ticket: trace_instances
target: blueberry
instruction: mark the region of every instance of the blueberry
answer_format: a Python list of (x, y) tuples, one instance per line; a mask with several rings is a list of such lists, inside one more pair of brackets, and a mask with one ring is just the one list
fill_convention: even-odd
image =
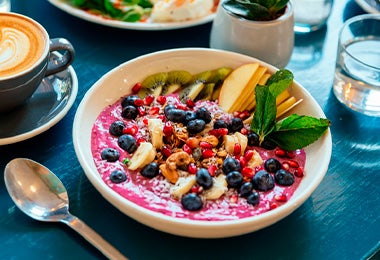
[(238, 188), (242, 185), (243, 181), (243, 176), (240, 172), (236, 171), (230, 171), (226, 176), (226, 180), (229, 187), (234, 188)]
[(239, 189), (239, 195), (242, 197), (248, 197), (252, 192), (253, 188), (253, 184), (250, 182), (246, 182), (242, 184)]
[(153, 163), (150, 163), (143, 168), (140, 173), (141, 173), (142, 176), (149, 178), (153, 178), (159, 174), (159, 167), (157, 163), (155, 162), (151, 162)]
[(196, 134), (202, 132), (205, 128), (206, 125), (204, 120), (198, 119), (194, 119), (196, 120), (192, 120), (187, 123), (187, 129), (190, 134)]
[(230, 123), (228, 125), (228, 129), (230, 133), (240, 132), (240, 130), (244, 127), (244, 123), (243, 123), (242, 119), (238, 118), (232, 118)]
[(186, 121), (186, 112), (183, 110), (175, 108), (171, 108), (173, 109), (169, 109), (166, 116), (168, 120), (169, 120), (176, 123), (185, 123)]
[(123, 171), (119, 170), (115, 170), (111, 172), (110, 176), (110, 180), (114, 183), (119, 183), (123, 182), (127, 180), (127, 177)]
[(258, 204), (260, 200), (260, 196), (258, 192), (254, 191), (249, 195), (248, 194), (247, 201), (248, 203), (254, 206)]
[(119, 147), (128, 152), (129, 153), (133, 153), (137, 148), (137, 144), (136, 140), (133, 136), (128, 134), (123, 134), (125, 135), (121, 135), (118, 139), (118, 143)]
[(128, 119), (135, 119), (137, 117), (138, 113), (138, 109), (134, 106), (133, 106), (127, 105), (129, 106), (124, 107), (122, 110), (121, 114), (123, 118)]
[(247, 137), (248, 139), (248, 145), (251, 146), (259, 146), (259, 137), (256, 133), (252, 132), (250, 133), (249, 133)]
[(106, 148), (101, 152), (101, 156), (102, 160), (105, 160), (109, 162), (114, 162), (118, 160), (120, 155), (118, 151), (116, 149), (110, 148)]
[(140, 98), (136, 95), (132, 95), (125, 97), (121, 102), (121, 104), (122, 108), (123, 108), (127, 106), (135, 106), (135, 100), (139, 99)]
[(116, 121), (112, 123), (109, 128), (109, 132), (111, 135), (118, 136), (122, 135), (123, 131), (125, 127), (125, 126), (124, 122), (120, 121)]
[(213, 125), (213, 128), (216, 129), (224, 128), (228, 128), (228, 127), (227, 123), (223, 120), (219, 119), (220, 120), (216, 120)]
[(241, 170), (241, 166), (239, 161), (236, 159), (232, 157), (229, 157), (224, 160), (222, 165), (222, 169), (224, 173), (224, 174), (228, 174), (230, 172), (235, 171), (239, 171)]
[(272, 175), (264, 170), (259, 170), (255, 175), (252, 180), (253, 188), (260, 191), (266, 191), (270, 190), (274, 188), (274, 179)]
[(204, 107), (200, 107), (202, 108), (197, 109), (195, 113), (196, 113), (196, 117), (199, 119), (202, 119), (206, 124), (211, 122), (212, 118), (211, 113)]
[(164, 113), (167, 118), (168, 114), (171, 109), (174, 109), (177, 108), (173, 105), (171, 104), (169, 104), (165, 106), (164, 109)]
[(276, 143), (275, 143), (272, 141), (268, 139), (264, 139), (262, 143), (261, 142), (261, 147), (268, 150), (272, 150), (276, 148), (277, 147)]
[(283, 169), (279, 169), (275, 174), (275, 182), (280, 185), (285, 186), (289, 186), (293, 184), (294, 182), (294, 175), (288, 171), (287, 171)]
[(274, 173), (280, 169), (281, 169), (281, 164), (277, 159), (273, 158), (271, 158), (267, 159), (264, 163), (264, 166), (265, 170), (271, 173)]
[(203, 168), (201, 168), (197, 171), (196, 176), (196, 182), (205, 189), (208, 189), (212, 187), (213, 183), (213, 179), (209, 173), (207, 169)]
[(187, 210), (191, 211), (195, 211), (199, 210), (203, 207), (203, 203), (201, 197), (194, 193), (188, 193), (181, 198), (181, 203), (183, 207)]
[(193, 120), (197, 119), (196, 116), (195, 112), (191, 111), (186, 111), (186, 115), (185, 119), (186, 123), (187, 123)]

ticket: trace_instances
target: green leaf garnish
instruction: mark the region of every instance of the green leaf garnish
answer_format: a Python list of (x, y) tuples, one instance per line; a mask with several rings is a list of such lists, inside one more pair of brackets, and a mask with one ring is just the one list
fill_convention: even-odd
[(123, 164), (127, 165), (130, 164), (131, 161), (129, 160), (131, 159), (125, 158), (124, 157)]
[(255, 90), (256, 96), (256, 107), (253, 119), (251, 125), (250, 129), (258, 135), (260, 144), (267, 138), (274, 142), (283, 149), (291, 151), (302, 148), (316, 141), (327, 129), (330, 125), (330, 121), (327, 119), (319, 119), (309, 116), (302, 116), (294, 114), (280, 121), (276, 122), (276, 114), (277, 110), (276, 101), (276, 97), (282, 92), (290, 86), (293, 81), (294, 75), (288, 70), (279, 70), (268, 79), (266, 86), (256, 86)]
[(291, 151), (305, 147), (319, 139), (321, 135), (325, 132), (330, 125), (330, 121), (327, 119), (320, 119), (309, 116), (302, 116), (293, 114), (276, 123), (276, 130), (270, 135), (270, 139), (284, 149)]

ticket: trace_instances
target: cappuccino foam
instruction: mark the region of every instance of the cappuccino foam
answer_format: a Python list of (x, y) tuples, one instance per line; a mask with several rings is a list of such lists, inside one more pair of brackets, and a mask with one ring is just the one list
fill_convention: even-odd
[(37, 25), (27, 19), (28, 18), (7, 13), (0, 14), (0, 78), (15, 75), (32, 67), (40, 59), (44, 52), (47, 44), (46, 32)]

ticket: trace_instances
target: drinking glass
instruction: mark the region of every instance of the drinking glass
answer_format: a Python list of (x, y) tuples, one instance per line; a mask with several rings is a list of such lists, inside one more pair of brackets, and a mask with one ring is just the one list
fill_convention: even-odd
[(10, 7), (11, 5), (10, 0), (0, 0), (0, 12), (8, 12), (10, 11)]
[(352, 18), (346, 21), (341, 29), (339, 36), (333, 91), (338, 100), (349, 108), (367, 115), (374, 116), (380, 116), (380, 14), (364, 14)]
[(294, 29), (295, 33), (307, 33), (312, 32), (318, 30), (323, 27), (326, 23), (331, 11), (333, 3), (333, 0), (293, 0), (294, 10), (294, 20), (295, 24)]

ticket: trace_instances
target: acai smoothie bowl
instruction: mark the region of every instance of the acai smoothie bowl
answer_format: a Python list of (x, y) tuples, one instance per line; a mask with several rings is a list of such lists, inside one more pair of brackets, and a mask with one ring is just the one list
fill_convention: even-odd
[(275, 223), (290, 214), (310, 196), (322, 180), (327, 170), (331, 155), (331, 135), (329, 131), (330, 122), (312, 96), (294, 80), (291, 71), (281, 70), (254, 58), (231, 52), (199, 48), (186, 48), (162, 51), (142, 56), (122, 64), (105, 75), (92, 86), (79, 105), (74, 121), (73, 134), (75, 151), (87, 177), (104, 198), (125, 214), (142, 223), (156, 229), (176, 235), (204, 238), (228, 237), (249, 233)]

